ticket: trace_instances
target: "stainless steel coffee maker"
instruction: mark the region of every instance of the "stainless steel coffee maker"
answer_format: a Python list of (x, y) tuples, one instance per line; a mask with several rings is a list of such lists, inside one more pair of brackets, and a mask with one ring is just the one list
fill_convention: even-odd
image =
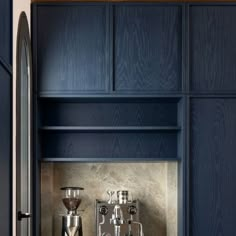
[(143, 226), (139, 219), (139, 215), (140, 211), (139, 206), (139, 199), (133, 200), (129, 200), (129, 192), (126, 190), (117, 191), (117, 200), (113, 200), (112, 197), (115, 192), (113, 191), (107, 191), (109, 197), (108, 201), (96, 200), (96, 228), (97, 234), (95, 235), (102, 236), (144, 236), (143, 230)]
[(81, 198), (79, 198), (80, 192), (82, 190), (84, 190), (84, 188), (78, 187), (64, 187), (62, 188), (61, 188), (63, 195), (62, 199), (63, 203), (67, 210), (67, 214), (62, 215), (62, 236), (83, 236), (82, 225), (82, 220), (81, 215), (77, 214), (77, 210), (81, 202)]

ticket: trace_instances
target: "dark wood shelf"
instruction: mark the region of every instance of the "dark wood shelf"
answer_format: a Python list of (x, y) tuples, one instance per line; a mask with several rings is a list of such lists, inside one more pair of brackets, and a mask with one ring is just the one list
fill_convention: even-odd
[(44, 126), (40, 128), (40, 131), (59, 131), (78, 132), (94, 131), (101, 132), (106, 132), (113, 131), (117, 132), (122, 131), (129, 131), (133, 132), (144, 131), (151, 131), (149, 132), (156, 131), (177, 131), (181, 130), (181, 127), (179, 126), (115, 126), (117, 127), (113, 126)]

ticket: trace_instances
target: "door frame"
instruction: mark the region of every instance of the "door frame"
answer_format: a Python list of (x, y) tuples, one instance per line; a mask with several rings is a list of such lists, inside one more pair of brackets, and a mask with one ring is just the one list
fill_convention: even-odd
[(21, 189), (21, 157), (20, 159), (21, 153), (21, 94), (21, 67), (20, 63), (21, 59), (22, 42), (27, 42), (28, 52), (27, 54), (28, 58), (28, 62), (29, 66), (28, 73), (29, 74), (28, 81), (28, 96), (29, 100), (28, 105), (28, 150), (29, 166), (31, 167), (29, 171), (29, 179), (30, 189), (29, 198), (30, 202), (29, 203), (31, 216), (30, 219), (30, 235), (32, 235), (32, 214), (33, 206), (32, 201), (33, 197), (32, 190), (32, 167), (33, 169), (32, 160), (33, 149), (32, 142), (33, 133), (32, 130), (32, 113), (33, 109), (32, 104), (32, 95), (33, 97), (32, 88), (32, 64), (31, 45), (28, 20), (25, 12), (21, 12), (19, 19), (18, 26), (17, 38), (16, 59), (16, 118), (16, 177), (16, 210), (15, 214), (16, 222), (16, 235), (20, 236), (21, 223), (18, 219), (18, 211), (21, 209), (19, 208), (21, 201), (21, 195), (20, 197)]

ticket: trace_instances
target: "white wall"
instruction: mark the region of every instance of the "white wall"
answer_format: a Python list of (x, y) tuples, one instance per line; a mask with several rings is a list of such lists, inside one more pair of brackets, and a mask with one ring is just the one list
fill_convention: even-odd
[(16, 200), (15, 196), (16, 190), (16, 184), (15, 186), (16, 180), (16, 173), (15, 156), (16, 158), (15, 152), (16, 148), (15, 147), (15, 129), (16, 125), (15, 116), (16, 112), (15, 107), (15, 97), (16, 73), (16, 45), (18, 22), (20, 14), (23, 10), (27, 14), (28, 20), (30, 25), (30, 0), (13, 0), (13, 196), (13, 236), (17, 235), (16, 234), (16, 206)]

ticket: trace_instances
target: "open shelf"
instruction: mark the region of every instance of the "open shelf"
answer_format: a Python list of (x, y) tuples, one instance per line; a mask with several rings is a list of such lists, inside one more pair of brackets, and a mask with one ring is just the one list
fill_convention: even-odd
[(41, 101), (40, 106), (41, 110), (42, 110), (40, 118), (41, 127), (48, 126), (65, 126), (74, 127), (78, 126), (99, 127), (167, 127), (178, 126), (178, 101), (169, 98), (166, 100), (153, 98), (137, 99), (129, 99), (115, 100), (105, 99), (99, 100), (95, 99), (87, 100), (87, 99), (74, 102), (64, 102), (51, 100)]
[(182, 124), (181, 120), (182, 99), (175, 97), (114, 97), (86, 97), (73, 100), (54, 99), (48, 98), (39, 100), (39, 110), (38, 130), (39, 140), (38, 147), (40, 151), (39, 161), (54, 161), (63, 162), (67, 161), (90, 162), (106, 162), (115, 161), (120, 162), (145, 161), (176, 161), (180, 160), (181, 154), (179, 150), (182, 134)]

